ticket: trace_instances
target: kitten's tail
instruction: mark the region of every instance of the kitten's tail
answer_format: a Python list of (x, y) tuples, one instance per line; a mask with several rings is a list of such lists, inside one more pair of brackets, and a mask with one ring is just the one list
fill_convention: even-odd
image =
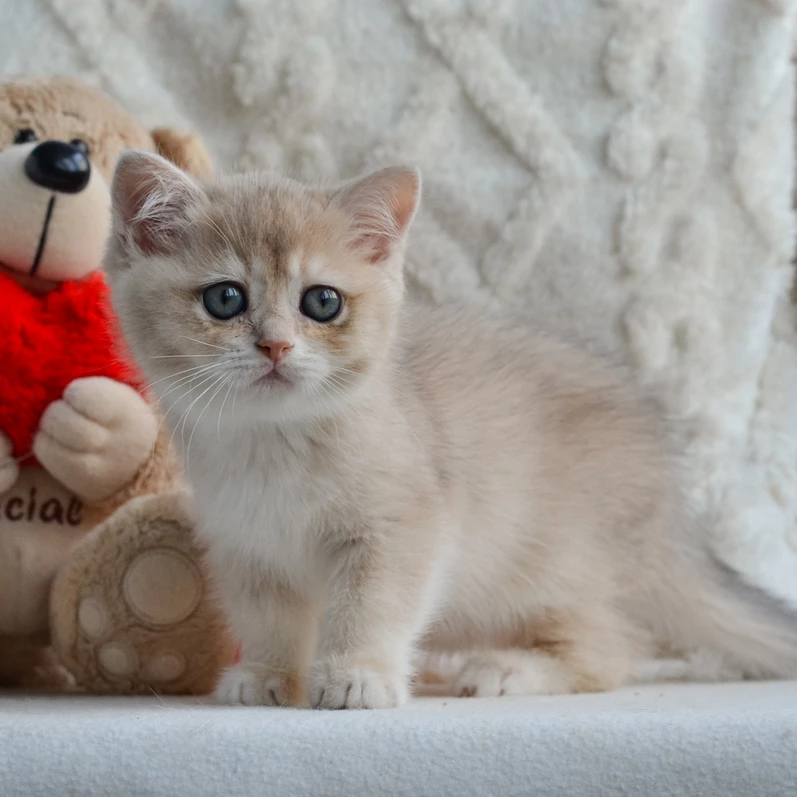
[(676, 582), (675, 573), (667, 591), (670, 613), (670, 635), (692, 650), (709, 649), (728, 657), (731, 670), (736, 666), (748, 678), (797, 678), (797, 612), (784, 601), (749, 583), (736, 571), (722, 562), (714, 555), (706, 551), (701, 553), (688, 574), (681, 572)]

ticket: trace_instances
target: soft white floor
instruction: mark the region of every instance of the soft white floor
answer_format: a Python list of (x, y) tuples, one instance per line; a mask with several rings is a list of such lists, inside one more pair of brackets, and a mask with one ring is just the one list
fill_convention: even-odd
[(334, 713), (280, 709), (220, 708), (189, 699), (53, 698), (0, 695), (0, 796), (37, 797), (41, 795), (202, 797), (210, 795), (338, 796), (371, 795), (487, 796), (496, 795), (588, 795), (761, 797), (797, 795), (797, 682), (704, 686), (700, 685), (650, 686), (610, 694), (549, 698), (480, 700), (420, 699), (400, 711)]

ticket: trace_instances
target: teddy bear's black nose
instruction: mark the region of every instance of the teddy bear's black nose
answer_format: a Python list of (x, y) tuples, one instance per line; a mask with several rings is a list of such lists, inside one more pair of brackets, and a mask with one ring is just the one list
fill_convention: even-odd
[(29, 154), (25, 162), (25, 173), (34, 183), (48, 189), (64, 193), (78, 193), (86, 187), (90, 178), (90, 163), (85, 153), (75, 146), (59, 141), (45, 141), (34, 148)]

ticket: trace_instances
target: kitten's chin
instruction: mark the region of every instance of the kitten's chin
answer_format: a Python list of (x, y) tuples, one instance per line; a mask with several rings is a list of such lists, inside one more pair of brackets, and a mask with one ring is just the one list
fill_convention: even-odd
[(339, 414), (355, 404), (362, 391), (362, 385), (353, 386), (345, 391), (337, 387), (330, 391), (325, 385), (325, 381), (293, 373), (271, 373), (258, 376), (244, 389), (239, 392), (239, 396), (248, 407), (262, 420), (279, 423), (283, 422), (314, 421)]
[(274, 390), (286, 390), (291, 389), (294, 385), (294, 381), (291, 377), (273, 370), (268, 373), (260, 376), (255, 379), (254, 384), (255, 389), (263, 391), (267, 393)]

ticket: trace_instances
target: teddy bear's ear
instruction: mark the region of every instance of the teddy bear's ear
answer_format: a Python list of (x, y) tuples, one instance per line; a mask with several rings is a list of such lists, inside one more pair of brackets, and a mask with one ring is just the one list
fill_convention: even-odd
[(151, 134), (159, 154), (193, 176), (202, 179), (211, 177), (213, 172), (212, 159), (198, 135), (169, 128), (156, 128)]

